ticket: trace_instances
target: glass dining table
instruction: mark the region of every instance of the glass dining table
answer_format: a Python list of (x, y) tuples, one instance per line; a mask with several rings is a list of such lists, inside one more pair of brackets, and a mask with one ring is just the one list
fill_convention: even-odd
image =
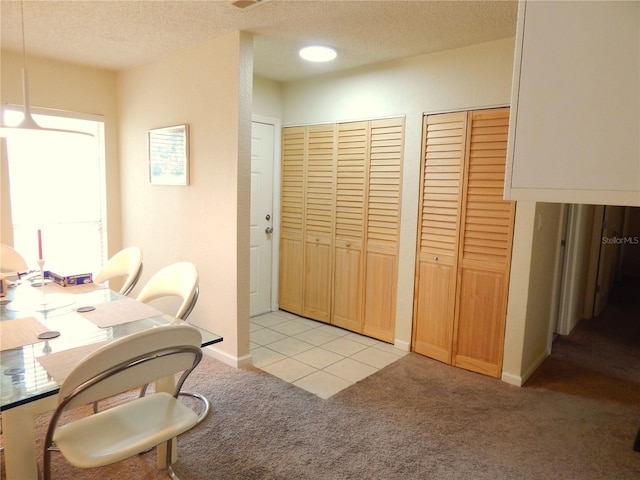
[[(52, 282), (37, 287), (23, 280), (8, 288), (6, 297), (0, 298), (0, 405), (5, 466), (7, 480), (26, 480), (38, 478), (36, 446), (33, 422), (34, 416), (56, 408), (59, 386), (73, 366), (86, 355), (112, 340), (160, 325), (188, 323), (161, 312), (153, 307), (117, 293), (103, 286), (92, 284), (68, 287), (63, 287)], [(203, 347), (222, 342), (222, 337), (192, 324), (201, 332)]]

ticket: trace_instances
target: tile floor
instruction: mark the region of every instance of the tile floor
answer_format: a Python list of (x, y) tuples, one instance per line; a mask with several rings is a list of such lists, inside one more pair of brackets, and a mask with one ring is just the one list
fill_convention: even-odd
[(363, 379), (395, 361), (408, 353), (397, 349), (392, 345), (327, 324), (300, 317), (284, 311), (276, 311), (251, 318), (251, 350), (254, 366), (325, 399)]

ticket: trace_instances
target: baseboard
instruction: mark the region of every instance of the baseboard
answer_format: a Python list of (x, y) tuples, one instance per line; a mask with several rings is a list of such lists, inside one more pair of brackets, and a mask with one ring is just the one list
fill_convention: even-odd
[(521, 387), (537, 369), (550, 354), (550, 351), (544, 351), (525, 371), (525, 372), (519, 375), (506, 372), (502, 371), (501, 380), (509, 384)]
[(403, 341), (395, 338), (394, 343), (394, 347), (400, 350), (408, 352), (412, 350), (410, 350), (411, 345), (410, 342)]
[(222, 351), (217, 349), (212, 346), (203, 348), (203, 352), (206, 354), (222, 362), (235, 368), (239, 368), (252, 365), (252, 358), (251, 354), (246, 355), (241, 357), (232, 356)]

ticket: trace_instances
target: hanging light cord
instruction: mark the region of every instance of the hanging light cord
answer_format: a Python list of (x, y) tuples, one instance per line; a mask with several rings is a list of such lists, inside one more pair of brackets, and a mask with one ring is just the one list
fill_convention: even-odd
[(21, 0), (20, 4), (21, 10), (21, 25), (22, 43), (23, 65), (26, 69), (26, 47), (25, 38), (24, 17), (24, 2)]

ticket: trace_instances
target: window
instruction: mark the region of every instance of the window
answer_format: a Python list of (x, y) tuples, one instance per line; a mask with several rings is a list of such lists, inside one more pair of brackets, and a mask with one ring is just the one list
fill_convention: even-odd
[[(75, 274), (96, 272), (106, 260), (106, 205), (104, 163), (104, 124), (100, 116), (84, 116), (34, 109), (33, 116), (37, 123), (44, 127), (91, 132), (93, 137), (63, 133), (35, 133), (7, 139), (7, 150), (14, 246), (25, 258), (31, 268), (35, 268), (38, 257), (38, 230), (42, 230), (42, 246), (45, 269), (64, 274)], [(5, 110), (5, 122), (9, 125), (17, 123), (22, 116), (21, 112)]]

